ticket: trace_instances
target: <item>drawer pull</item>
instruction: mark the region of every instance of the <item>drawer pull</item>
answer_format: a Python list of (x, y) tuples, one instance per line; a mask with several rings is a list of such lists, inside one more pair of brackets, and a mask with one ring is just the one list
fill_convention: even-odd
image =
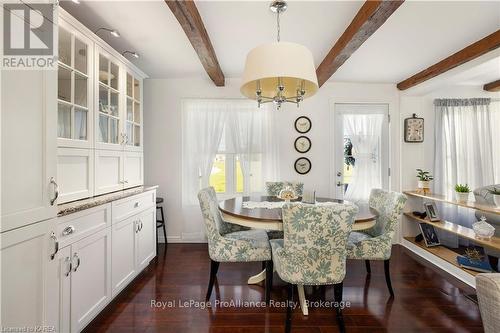
[(140, 202), (136, 202), (135, 201), (134, 208), (138, 208), (140, 206)]
[(62, 232), (62, 235), (65, 236), (67, 236), (74, 233), (75, 229), (74, 226), (70, 226), (66, 227)]

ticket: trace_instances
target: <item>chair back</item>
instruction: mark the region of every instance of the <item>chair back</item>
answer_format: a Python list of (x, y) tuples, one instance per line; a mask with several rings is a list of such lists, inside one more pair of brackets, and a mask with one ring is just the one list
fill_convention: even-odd
[(287, 267), (295, 272), (289, 272), (295, 281), (303, 281), (309, 284), (319, 284), (338, 283), (342, 281), (345, 275), (346, 248), (348, 237), (351, 231), (355, 216), (358, 211), (358, 207), (352, 204), (313, 205), (298, 203), (288, 203), (282, 208), (284, 235), (283, 248), (288, 261)]
[(266, 182), (266, 191), (268, 196), (278, 196), (280, 192), (280, 191), (289, 186), (291, 186), (294, 190), (297, 195), (298, 196), (302, 196), (303, 192), (304, 184), (301, 182), (297, 182), (283, 181), (281, 182)]
[(198, 196), (199, 201), (201, 210), (205, 224), (206, 228), (209, 247), (213, 244), (218, 241), (222, 234), (225, 222), (223, 220), (220, 212), (218, 206), (218, 202), (215, 191), (213, 187), (209, 187), (203, 189), (199, 191)]
[(404, 194), (397, 192), (380, 189), (372, 189), (369, 200), (369, 206), (377, 211), (379, 215), (377, 218), (376, 224), (371, 228), (366, 231), (366, 233), (374, 237), (385, 235), (392, 239), (394, 235), (398, 220), (402, 214), (407, 198)]

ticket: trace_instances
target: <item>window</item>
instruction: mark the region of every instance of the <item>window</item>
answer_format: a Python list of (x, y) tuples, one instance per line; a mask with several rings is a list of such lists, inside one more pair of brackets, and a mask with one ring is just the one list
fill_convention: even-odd
[(257, 184), (251, 181), (255, 178), (260, 180), (262, 167), (261, 154), (257, 152), (250, 153), (249, 164), (249, 168), (248, 172), (244, 172), (242, 168), (242, 163), (241, 159), (247, 159), (246, 156), (240, 157), (244, 154), (238, 154), (234, 144), (232, 137), (227, 134), (231, 131), (224, 129), (217, 153), (214, 159), (212, 169), (209, 180), (209, 185), (213, 187), (218, 194), (224, 195), (240, 195), (244, 192), (246, 188), (256, 188)]
[(183, 136), (182, 161), (183, 167), (182, 184), (182, 195), (183, 205), (193, 205), (198, 204), (197, 195), (200, 189), (209, 186), (213, 186), (220, 197), (228, 197), (263, 192), (265, 180), (272, 180), (278, 178), (277, 158), (278, 150), (276, 146), (275, 131), (273, 131), (274, 117), (272, 112), (265, 107), (258, 109), (254, 101), (242, 100), (183, 100)]

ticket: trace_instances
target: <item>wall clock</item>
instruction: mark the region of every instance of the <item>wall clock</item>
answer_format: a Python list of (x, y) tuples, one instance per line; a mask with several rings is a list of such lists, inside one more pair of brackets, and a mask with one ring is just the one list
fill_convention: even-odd
[(312, 166), (310, 160), (307, 158), (303, 157), (296, 159), (295, 163), (294, 168), (295, 166), (295, 171), (300, 174), (306, 174), (310, 171)]
[(306, 116), (302, 116), (298, 118), (297, 118), (295, 122), (295, 129), (300, 133), (305, 133), (309, 132), (312, 126), (311, 120), (307, 117)]
[(305, 136), (300, 136), (295, 140), (294, 144), (295, 150), (300, 153), (304, 153), (308, 152), (311, 148), (312, 143), (311, 142), (309, 138)]
[(424, 142), (424, 118), (418, 118), (416, 114), (414, 113), (411, 118), (406, 118), (404, 121), (404, 141), (412, 143), (419, 142)]

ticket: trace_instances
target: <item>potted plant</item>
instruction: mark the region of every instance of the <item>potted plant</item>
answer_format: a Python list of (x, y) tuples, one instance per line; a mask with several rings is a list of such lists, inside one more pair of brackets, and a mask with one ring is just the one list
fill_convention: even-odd
[(466, 202), (468, 201), (469, 193), (471, 192), (469, 187), (468, 184), (456, 184), (455, 186), (455, 190), (456, 200), (459, 202)]
[(418, 189), (423, 191), (425, 193), (430, 192), (430, 181), (433, 180), (433, 176), (431, 175), (429, 171), (425, 171), (421, 169), (416, 169), (417, 173), (418, 183)]
[(493, 199), (496, 206), (499, 207), (500, 207), (500, 188), (493, 187), (492, 189), (488, 189), (488, 192), (493, 195)]

